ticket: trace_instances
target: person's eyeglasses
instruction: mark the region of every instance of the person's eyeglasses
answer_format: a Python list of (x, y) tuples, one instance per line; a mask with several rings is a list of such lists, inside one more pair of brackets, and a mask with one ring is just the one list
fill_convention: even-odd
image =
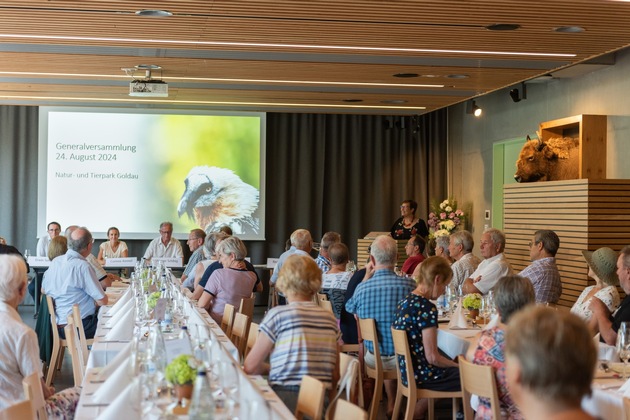
[(159, 231), (160, 234), (172, 234), (172, 231)]
[(480, 245), (490, 245), (494, 243), (490, 241), (489, 241), (482, 241), (481, 240)]
[(531, 249), (532, 245), (539, 243), (538, 242), (538, 241), (529, 241), (528, 243), (528, 247), (530, 247)]

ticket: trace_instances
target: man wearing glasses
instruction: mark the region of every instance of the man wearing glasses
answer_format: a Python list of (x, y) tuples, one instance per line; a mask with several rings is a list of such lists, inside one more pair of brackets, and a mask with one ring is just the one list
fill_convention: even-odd
[(48, 235), (44, 235), (39, 239), (36, 250), (36, 255), (38, 256), (47, 257), (48, 253), (48, 248), (51, 240), (55, 237), (59, 236), (61, 232), (61, 227), (59, 223), (53, 221), (49, 223), (47, 227), (47, 231)]
[(555, 257), (560, 244), (560, 240), (557, 234), (551, 230), (537, 230), (529, 244), (531, 264), (521, 271), (519, 275), (529, 279), (534, 287), (536, 299), (536, 303), (548, 303), (557, 304), (562, 293), (562, 286), (560, 274), (557, 267)]
[(491, 290), (502, 277), (514, 274), (509, 262), (504, 258), (505, 236), (499, 229), (489, 228), (481, 236), (480, 248), (481, 254), (484, 259), (472, 275), (463, 282), (462, 289), (464, 294), (475, 293), (487, 294)]
[(183, 251), (179, 240), (172, 238), (173, 226), (171, 222), (161, 222), (159, 232), (161, 236), (151, 241), (143, 257), (149, 263), (152, 257), (162, 258), (183, 258)]

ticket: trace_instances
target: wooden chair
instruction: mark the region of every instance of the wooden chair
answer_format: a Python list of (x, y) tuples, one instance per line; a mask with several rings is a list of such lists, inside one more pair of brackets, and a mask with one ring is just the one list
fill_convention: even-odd
[(25, 400), (16, 403), (0, 411), (0, 420), (14, 420), (19, 419), (19, 420), (32, 418), (32, 406), (31, 401)]
[(319, 306), (324, 309), (328, 311), (334, 315), (333, 307), (331, 302), (327, 300), (322, 300), (324, 301), (319, 301)]
[(630, 398), (626, 397), (623, 397), (623, 406), (625, 415), (624, 416), (625, 420), (630, 420)]
[(47, 420), (48, 418), (45, 406), (45, 401), (40, 379), (37, 372), (36, 372), (23, 378), (22, 382), (25, 398), (31, 402), (32, 416), (29, 418), (41, 420)]
[(489, 399), (491, 404), (492, 415), (494, 419), (501, 419), (501, 413), (500, 404), (494, 369), (490, 366), (476, 365), (460, 357), (459, 362), (460, 379), (463, 396), (464, 414), (466, 420), (470, 420), (474, 419), (474, 413), (469, 403), (472, 394)]
[(221, 328), (228, 337), (231, 337), (231, 332), (234, 321), (235, 315), (235, 307), (230, 304), (226, 304), (224, 310), (223, 317), (221, 323)]
[(231, 339), (238, 351), (241, 358), (241, 360), (244, 356), (246, 349), (248, 338), (250, 319), (248, 316), (238, 312), (235, 316), (232, 330)]
[(245, 354), (244, 358), (245, 356), (245, 359), (255, 344), (256, 341), (258, 336), (259, 328), (259, 324), (251, 322), (250, 324), (247, 342)]
[(68, 323), (64, 328), (66, 339), (71, 357), (74, 381), (75, 386), (81, 386), (82, 384), (85, 373), (85, 364), (84, 364), (78, 332), (74, 320), (73, 315), (68, 315)]
[(82, 319), (80, 312), (79, 305), (74, 303), (72, 315), (73, 314), (74, 323), (78, 331), (79, 338), (82, 357), (83, 357), (83, 364), (87, 365), (89, 354), (88, 346), (92, 345), (95, 339), (86, 339)]
[(345, 399), (350, 402), (355, 403), (359, 400), (359, 404), (363, 405), (362, 390), (362, 386), (360, 376), (360, 369), (358, 359), (354, 357), (341, 353), (340, 352), (339, 368), (340, 378), (336, 394), (330, 401), (324, 417), (328, 420), (333, 419), (333, 415), (336, 411), (336, 403), (341, 400), (345, 390)]
[(403, 396), (407, 398), (407, 405), (404, 418), (406, 420), (412, 420), (413, 418), (416, 401), (420, 399), (425, 398), (429, 400), (429, 420), (434, 420), (434, 399), (445, 398), (453, 398), (453, 420), (457, 418), (457, 399), (462, 397), (462, 391), (450, 392), (436, 391), (418, 388), (414, 376), (413, 365), (406, 331), (402, 330), (391, 329), (396, 356), (405, 358), (406, 372), (406, 377), (410, 379), (407, 386), (403, 386), (401, 370), (396, 368), (398, 379), (398, 387), (392, 419), (397, 420), (401, 405)]
[(323, 383), (314, 377), (308, 375), (304, 375), (301, 382), (295, 414), (296, 420), (301, 420), (306, 416), (314, 420), (318, 420), (322, 418), (325, 393), (325, 387)]
[(249, 320), (253, 319), (254, 309), (255, 298), (251, 297), (249, 298), (242, 298), (240, 303), (239, 310), (238, 312), (242, 314), (246, 315), (251, 319)]
[(390, 370), (384, 370), (381, 359), (375, 320), (370, 318), (362, 319), (358, 318), (358, 322), (359, 331), (361, 338), (365, 341), (369, 341), (373, 343), (375, 367), (373, 368), (364, 363), (365, 374), (369, 377), (375, 380), (374, 392), (370, 406), (369, 411), (369, 420), (376, 420), (378, 415), (378, 410), (382, 394), (384, 380), (396, 380), (398, 369)]
[(368, 416), (367, 412), (361, 407), (350, 402), (345, 400), (339, 399), (337, 402), (332, 420), (367, 420)]
[(53, 342), (51, 358), (46, 377), (46, 385), (50, 386), (54, 379), (57, 370), (59, 370), (63, 361), (65, 348), (68, 346), (66, 340), (60, 338), (57, 327), (57, 323), (55, 311), (54, 300), (47, 294), (46, 299), (50, 315), (50, 319), (52, 331)]
[(322, 293), (317, 293), (317, 301), (321, 302), (322, 301), (328, 301), (328, 298), (326, 294)]

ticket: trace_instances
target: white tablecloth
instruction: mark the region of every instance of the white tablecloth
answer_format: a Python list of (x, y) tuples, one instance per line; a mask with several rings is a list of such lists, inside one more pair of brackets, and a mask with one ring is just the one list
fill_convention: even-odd
[(449, 329), (447, 323), (441, 323), (439, 326), (437, 339), (438, 341), (438, 348), (448, 355), (452, 359), (461, 354), (465, 354), (468, 348), (475, 338), (477, 334), (481, 331), (479, 328), (454, 330)]

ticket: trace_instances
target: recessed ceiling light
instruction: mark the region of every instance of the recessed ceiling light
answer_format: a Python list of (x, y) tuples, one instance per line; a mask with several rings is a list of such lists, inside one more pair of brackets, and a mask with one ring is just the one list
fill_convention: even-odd
[(487, 29), (493, 31), (511, 31), (516, 30), (520, 28), (520, 25), (516, 24), (496, 23), (498, 24), (492, 24), (485, 27)]
[(394, 99), (392, 100), (384, 100), (380, 101), (380, 103), (389, 104), (403, 104), (409, 102), (406, 100), (398, 99)]
[(136, 15), (140, 16), (161, 17), (169, 17), (173, 15), (173, 13), (165, 10), (158, 10), (146, 9), (144, 10), (140, 10), (135, 12)]
[(354, 99), (350, 98), (352, 99), (343, 99), (343, 102), (352, 103), (363, 102), (363, 100), (361, 99)]
[(463, 74), (451, 74), (446, 76), (446, 77), (452, 79), (465, 79), (470, 77), (469, 75)]
[(441, 77), (441, 75), (429, 74), (424, 74), (420, 75), (420, 77), (433, 78), (437, 78)]
[(561, 26), (563, 27), (559, 27), (553, 28), (553, 31), (563, 33), (580, 33), (585, 31), (586, 30), (582, 27), (576, 26)]
[(415, 73), (398, 73), (393, 75), (393, 76), (399, 78), (414, 78), (419, 77), (419, 74)]

